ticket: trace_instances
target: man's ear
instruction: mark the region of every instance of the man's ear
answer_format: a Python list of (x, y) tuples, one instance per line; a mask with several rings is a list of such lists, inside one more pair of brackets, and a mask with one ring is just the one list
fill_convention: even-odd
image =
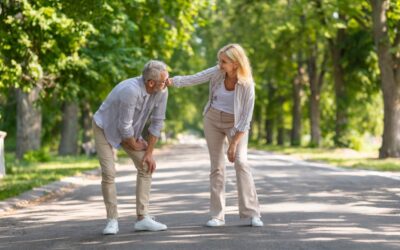
[(153, 80), (148, 80), (148, 85), (151, 89), (152, 88), (155, 86), (155, 81)]

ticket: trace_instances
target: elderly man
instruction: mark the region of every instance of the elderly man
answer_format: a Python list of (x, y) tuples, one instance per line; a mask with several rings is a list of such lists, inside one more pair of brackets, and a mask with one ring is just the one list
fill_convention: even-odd
[[(124, 80), (113, 88), (94, 116), (93, 125), (96, 149), (102, 172), (102, 178), (101, 187), (107, 214), (107, 224), (102, 234), (115, 234), (119, 231), (118, 226), (117, 197), (116, 193), (115, 176), (116, 171), (114, 163), (113, 148), (122, 147), (133, 161), (137, 170), (136, 203), (137, 222), (133, 228), (137, 231), (147, 230), (152, 231), (166, 230), (167, 226), (155, 221), (149, 216), (148, 211), (152, 174), (156, 168), (156, 164), (152, 154), (164, 122), (168, 95), (166, 85), (168, 78), (167, 65), (161, 61), (151, 60), (145, 65), (141, 76)], [(150, 115), (150, 121), (148, 141), (144, 140), (141, 136), (142, 131)]]

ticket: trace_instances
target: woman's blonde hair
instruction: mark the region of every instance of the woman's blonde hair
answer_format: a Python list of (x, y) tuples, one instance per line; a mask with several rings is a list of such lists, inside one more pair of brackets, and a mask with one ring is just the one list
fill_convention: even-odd
[(250, 63), (248, 58), (243, 48), (238, 44), (228, 44), (219, 50), (218, 54), (218, 58), (220, 57), (221, 53), (224, 53), (228, 58), (234, 62), (238, 63), (239, 66), (237, 72), (237, 76), (240, 84), (241, 83), (248, 84), (252, 84), (253, 80)]

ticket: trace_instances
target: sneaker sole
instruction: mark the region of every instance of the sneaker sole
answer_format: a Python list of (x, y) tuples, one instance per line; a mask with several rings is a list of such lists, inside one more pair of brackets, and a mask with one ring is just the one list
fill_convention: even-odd
[(207, 227), (218, 227), (225, 226), (225, 222), (224, 224), (214, 225), (210, 225), (206, 224)]
[(168, 228), (162, 229), (156, 229), (158, 230), (150, 229), (142, 229), (134, 228), (135, 231), (149, 231), (153, 232), (162, 231), (166, 231), (167, 229)]
[(109, 232), (111, 233), (107, 233), (103, 232), (103, 235), (114, 235), (118, 233), (118, 231), (114, 233)]

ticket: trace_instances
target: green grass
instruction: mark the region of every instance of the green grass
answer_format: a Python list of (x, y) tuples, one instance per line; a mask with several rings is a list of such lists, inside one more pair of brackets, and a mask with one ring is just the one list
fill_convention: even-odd
[[(64, 177), (75, 175), (85, 171), (97, 168), (99, 165), (97, 157), (88, 157), (84, 156), (68, 157), (53, 156), (48, 148), (43, 148), (36, 151), (27, 152), (24, 157), (25, 160), (21, 161), (16, 161), (14, 153), (5, 153), (6, 171), (6, 176), (0, 180), (0, 200), (2, 200), (19, 195), (24, 192), (50, 183), (54, 181), (58, 181)], [(117, 152), (118, 159), (129, 159), (127, 154), (122, 149)], [(159, 141), (155, 148), (159, 148), (163, 146)]]
[(400, 159), (396, 158), (378, 159), (378, 149), (371, 149), (363, 151), (356, 151), (351, 149), (341, 148), (309, 148), (301, 147), (275, 146), (251, 144), (251, 147), (264, 150), (285, 154), (292, 155), (305, 160), (315, 161), (327, 163), (346, 168), (374, 170), (379, 171), (400, 171)]
[(62, 179), (63, 177), (75, 175), (83, 171), (94, 169), (98, 167), (98, 162), (96, 157), (90, 158), (84, 156), (72, 157), (51, 157), (49, 161), (41, 163), (36, 163), (20, 162), (16, 161), (13, 154), (6, 154), (6, 176), (0, 180), (0, 200), (2, 200), (19, 195), (24, 192), (43, 185)]

